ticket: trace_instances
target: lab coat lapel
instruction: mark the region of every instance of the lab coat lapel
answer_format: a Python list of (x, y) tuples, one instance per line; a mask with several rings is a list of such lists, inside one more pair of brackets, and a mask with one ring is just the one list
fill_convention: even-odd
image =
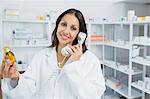
[(55, 47), (53, 48), (51, 50), (51, 48), (48, 50), (46, 54), (47, 58), (47, 62), (49, 65), (50, 67), (51, 65), (53, 69), (56, 69), (57, 65), (57, 56)]

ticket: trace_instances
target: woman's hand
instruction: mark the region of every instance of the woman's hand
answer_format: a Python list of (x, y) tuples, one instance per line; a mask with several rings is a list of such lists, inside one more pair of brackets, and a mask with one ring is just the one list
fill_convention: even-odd
[(76, 61), (80, 59), (81, 55), (83, 54), (82, 49), (82, 45), (79, 44), (75, 45), (66, 45), (72, 49), (72, 52), (70, 57), (72, 61)]
[(10, 79), (14, 80), (12, 79), (17, 80), (19, 79), (19, 74), (21, 74), (17, 71), (16, 66), (16, 64), (13, 64), (9, 61), (6, 62), (5, 58), (4, 60), (3, 58), (2, 64), (1, 68), (2, 66), (1, 71), (1, 72), (4, 78), (12, 78)]

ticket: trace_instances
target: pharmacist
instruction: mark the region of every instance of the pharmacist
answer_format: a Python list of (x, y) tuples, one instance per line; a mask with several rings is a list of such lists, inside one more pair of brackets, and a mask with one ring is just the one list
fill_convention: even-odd
[[(85, 21), (83, 15), (79, 10), (73, 9), (68, 9), (59, 16), (56, 22), (56, 26), (53, 32), (52, 37), (52, 45), (48, 48), (44, 49), (35, 55), (27, 70), (24, 74), (21, 75), (16, 69), (16, 67), (14, 63), (12, 66), (11, 62), (8, 64), (6, 64), (4, 59), (2, 66), (4, 66), (3, 74), (4, 78), (2, 81), (2, 89), (4, 93), (12, 99), (100, 99), (100, 98), (103, 94), (105, 90), (105, 86), (104, 77), (103, 77), (99, 60), (93, 53), (87, 50), (85, 43), (86, 38), (82, 41), (84, 41), (82, 45), (78, 44), (79, 40), (77, 37), (78, 37), (79, 32), (84, 32), (87, 36), (87, 31)], [(65, 52), (71, 53), (69, 57), (63, 55), (62, 50), (66, 45), (70, 49)]]

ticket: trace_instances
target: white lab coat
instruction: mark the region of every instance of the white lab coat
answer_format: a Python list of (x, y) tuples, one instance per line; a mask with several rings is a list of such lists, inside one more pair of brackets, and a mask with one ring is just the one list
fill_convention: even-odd
[(17, 86), (14, 88), (11, 87), (8, 79), (4, 79), (2, 82), (2, 89), (4, 93), (13, 99), (100, 99), (105, 90), (105, 85), (104, 78), (102, 74), (101, 68), (99, 60), (95, 55), (88, 51), (85, 52), (78, 61), (71, 62), (70, 58), (65, 65), (63, 69), (60, 69), (57, 65), (57, 57), (55, 48), (46, 48), (35, 55), (32, 61), (27, 70), (24, 74), (20, 75), (19, 81)]

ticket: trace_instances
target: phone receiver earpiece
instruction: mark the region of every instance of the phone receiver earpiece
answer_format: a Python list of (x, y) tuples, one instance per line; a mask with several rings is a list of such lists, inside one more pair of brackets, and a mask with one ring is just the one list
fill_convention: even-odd
[(61, 52), (63, 56), (66, 56), (67, 57), (71, 56), (72, 51), (71, 48), (70, 49), (67, 45), (66, 47), (62, 48)]
[[(63, 56), (69, 57), (70, 55), (71, 57), (72, 49), (67, 46), (63, 47), (65, 48), (62, 48), (61, 52)], [(78, 35), (78, 39), (77, 37), (78, 41), (78, 44), (82, 45), (84, 42), (86, 38), (86, 33), (82, 32), (81, 31)]]
[(84, 32), (80, 32), (78, 35), (78, 42), (81, 46), (82, 45), (86, 38), (86, 34)]

